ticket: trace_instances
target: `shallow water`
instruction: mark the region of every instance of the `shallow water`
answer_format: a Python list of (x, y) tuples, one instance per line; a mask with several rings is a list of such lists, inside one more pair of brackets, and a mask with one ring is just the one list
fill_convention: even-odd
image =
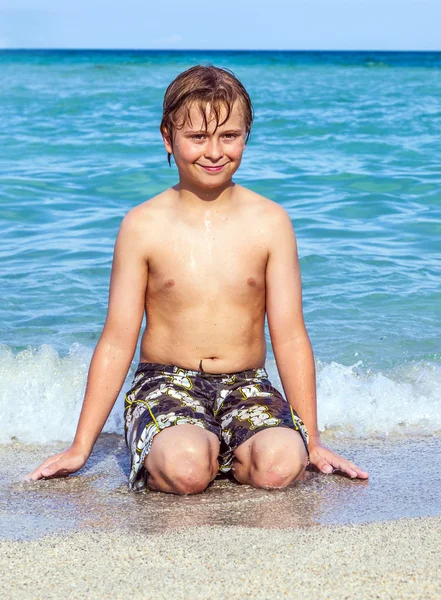
[(0, 445), (0, 521), (3, 538), (24, 539), (71, 530), (139, 532), (153, 534), (205, 525), (260, 527), (271, 529), (310, 527), (389, 520), (405, 517), (434, 516), (441, 515), (440, 489), (441, 477), (438, 466), (441, 460), (440, 439), (433, 437), (414, 439), (400, 438), (346, 443), (324, 436), (331, 447), (369, 470), (370, 481), (353, 480), (337, 474), (326, 476), (308, 470), (305, 480), (282, 490), (261, 490), (237, 484), (233, 479), (218, 479), (202, 494), (191, 496), (178, 496), (148, 491), (141, 493), (128, 492), (127, 480), (129, 469), (128, 455), (122, 438), (115, 435), (102, 435), (87, 465), (79, 474), (65, 479), (46, 480), (32, 483), (22, 482), (24, 475), (52, 452), (61, 451), (61, 446), (28, 446), (19, 443)]

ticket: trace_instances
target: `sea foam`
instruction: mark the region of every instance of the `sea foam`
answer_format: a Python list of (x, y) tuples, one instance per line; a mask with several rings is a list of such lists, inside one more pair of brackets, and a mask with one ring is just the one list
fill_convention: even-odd
[[(71, 441), (75, 433), (86, 385), (92, 350), (74, 343), (67, 356), (61, 357), (51, 345), (42, 345), (38, 349), (30, 348), (15, 355), (7, 345), (0, 346), (0, 442), (4, 443), (15, 438), (23, 442), (36, 443), (43, 443), (55, 441)], [(105, 432), (122, 432), (123, 393), (121, 393), (104, 427)]]
[[(316, 364), (319, 419), (319, 428), (340, 437), (382, 437), (392, 435), (429, 435), (441, 432), (441, 365), (427, 362), (406, 363), (384, 372), (364, 369), (361, 361), (349, 367), (336, 362), (324, 363), (318, 360)], [(0, 443), (6, 443), (14, 439), (30, 443), (45, 443), (59, 440), (69, 442), (74, 436), (83, 398), (92, 351), (88, 348), (75, 344), (66, 356), (62, 356), (50, 345), (27, 349), (16, 354), (7, 346), (0, 346)], [(135, 365), (133, 365), (114, 407), (104, 428), (105, 432), (123, 433), (123, 392), (129, 388)], [(274, 358), (267, 361), (268, 372), (275, 385), (281, 387)]]

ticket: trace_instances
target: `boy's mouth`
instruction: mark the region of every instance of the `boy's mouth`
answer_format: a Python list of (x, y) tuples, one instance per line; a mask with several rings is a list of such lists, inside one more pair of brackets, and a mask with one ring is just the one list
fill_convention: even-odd
[(215, 173), (219, 172), (229, 163), (226, 163), (222, 165), (211, 166), (199, 164), (200, 163), (195, 163), (206, 171), (208, 172)]

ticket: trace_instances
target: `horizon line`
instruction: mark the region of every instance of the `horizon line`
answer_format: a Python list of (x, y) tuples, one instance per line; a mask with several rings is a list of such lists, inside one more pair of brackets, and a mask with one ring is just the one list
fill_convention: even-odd
[(6, 52), (10, 51), (15, 52), (37, 51), (50, 52), (68, 51), (77, 52), (176, 52), (233, 52), (237, 53), (258, 52), (275, 52), (298, 53), (320, 52), (333, 53), (348, 53), (352, 52), (365, 53), (373, 52), (382, 53), (441, 53), (441, 49), (436, 50), (426, 49), (343, 49), (282, 49), (278, 48), (268, 49), (254, 49), (256, 48), (242, 49), (229, 48), (221, 49), (185, 48), (94, 48), (80, 47), (76, 48), (72, 47), (43, 48), (33, 47), (7, 47), (5, 48), (0, 48), (0, 52)]

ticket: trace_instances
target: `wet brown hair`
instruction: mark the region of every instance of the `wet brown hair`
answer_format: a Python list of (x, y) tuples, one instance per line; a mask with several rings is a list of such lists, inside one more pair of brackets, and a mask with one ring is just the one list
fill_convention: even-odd
[[(249, 139), (253, 117), (253, 107), (249, 96), (244, 86), (230, 70), (213, 66), (207, 66), (197, 65), (185, 71), (176, 77), (168, 87), (164, 96), (162, 120), (160, 126), (161, 134), (169, 137), (172, 144), (173, 138), (173, 130), (182, 128), (187, 121), (191, 123), (190, 112), (192, 105), (197, 104), (203, 119), (205, 129), (208, 129), (206, 110), (207, 105), (210, 104), (210, 114), (215, 123), (215, 130), (229, 119), (235, 101), (240, 100), (246, 127), (246, 133), (245, 144)], [(225, 119), (220, 121), (221, 111), (226, 109)], [(168, 161), (171, 165), (171, 154), (168, 152)]]

